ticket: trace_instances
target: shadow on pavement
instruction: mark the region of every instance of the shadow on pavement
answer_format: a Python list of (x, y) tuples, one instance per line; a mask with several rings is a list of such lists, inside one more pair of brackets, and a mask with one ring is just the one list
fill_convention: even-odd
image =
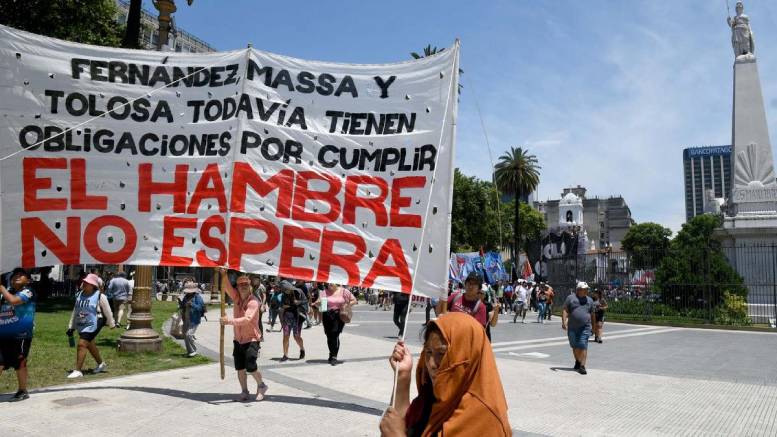
[(550, 370), (555, 371), (564, 371), (577, 372), (577, 369), (572, 368), (560, 367), (550, 367)]
[[(121, 387), (113, 386), (105, 386), (103, 387), (67, 387), (35, 390), (33, 394), (86, 391), (93, 390), (124, 390), (141, 392), (203, 402), (214, 405), (234, 403), (235, 393), (196, 393), (173, 389), (136, 386)], [(292, 404), (297, 405), (301, 404), (316, 407), (350, 411), (378, 416), (382, 416), (383, 411), (373, 408), (351, 403), (345, 403), (317, 398), (313, 398), (268, 394), (262, 402), (271, 402)]]

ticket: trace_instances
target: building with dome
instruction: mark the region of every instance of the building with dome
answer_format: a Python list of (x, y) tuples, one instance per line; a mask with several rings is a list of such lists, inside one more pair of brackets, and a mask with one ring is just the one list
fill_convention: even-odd
[(595, 197), (591, 198), (586, 197), (587, 188), (579, 186), (566, 188), (562, 191), (560, 199), (535, 202), (535, 206), (544, 216), (549, 232), (576, 232), (579, 237), (578, 242), (578, 253), (610, 247), (616, 251), (621, 249), (621, 242), (629, 228), (636, 223), (631, 217), (631, 211), (622, 196), (614, 196), (606, 198)]

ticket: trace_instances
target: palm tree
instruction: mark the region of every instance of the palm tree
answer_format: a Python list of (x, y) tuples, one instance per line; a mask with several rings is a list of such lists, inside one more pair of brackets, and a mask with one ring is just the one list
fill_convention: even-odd
[(494, 178), (497, 186), (503, 193), (515, 196), (514, 227), (514, 251), (513, 256), (515, 262), (519, 253), (521, 240), (520, 229), (520, 203), (523, 196), (536, 190), (539, 183), (540, 169), (536, 156), (530, 154), (521, 147), (511, 147), (511, 149), (499, 157), (499, 162), (495, 165)]
[(429, 43), (423, 50), (423, 55), (418, 54), (420, 53), (415, 52), (411, 52), (411, 56), (415, 59), (418, 59), (430, 56), (440, 52), (444, 51), (444, 48), (439, 49), (435, 46), (436, 47), (432, 47)]

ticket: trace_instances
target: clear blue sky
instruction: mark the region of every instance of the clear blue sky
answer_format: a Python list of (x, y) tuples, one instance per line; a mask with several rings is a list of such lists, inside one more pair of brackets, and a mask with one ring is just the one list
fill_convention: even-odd
[[(617, 0), (451, 1), (427, 0), (378, 2), (360, 0), (287, 2), (235, 0), (196, 0), (191, 8), (179, 0), (176, 24), (221, 50), (243, 48), (249, 41), (258, 49), (299, 57), (341, 62), (376, 63), (404, 60), (427, 44), (449, 47), (458, 36), (462, 41), (463, 90), (458, 128), (457, 164), (465, 173), (488, 179), (491, 165), (475, 103), (479, 102), (495, 158), (511, 146), (524, 146), (538, 156), (542, 169), (539, 199), (558, 198), (562, 187), (579, 184), (588, 187), (590, 196), (624, 195), (637, 222), (656, 221), (677, 230), (684, 221), (682, 147), (731, 143), (732, 53), (724, 0)], [(746, 0), (746, 13), (751, 16), (770, 130), (774, 144), (777, 114), (777, 4), (774, 0)]]

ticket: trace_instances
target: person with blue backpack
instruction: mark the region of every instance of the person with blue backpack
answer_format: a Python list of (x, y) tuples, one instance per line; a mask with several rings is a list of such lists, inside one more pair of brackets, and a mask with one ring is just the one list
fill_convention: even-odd
[(15, 368), (18, 385), (18, 390), (9, 402), (18, 402), (29, 398), (27, 387), (28, 375), (27, 360), (33, 335), (35, 308), (32, 290), (28, 286), (31, 277), (28, 272), (20, 267), (12, 272), (9, 283), (9, 290), (0, 284), (0, 376), (5, 369)]
[(66, 378), (71, 379), (83, 377), (82, 368), (88, 351), (95, 360), (98, 366), (92, 372), (96, 374), (105, 371), (107, 366), (103, 360), (96, 345), (95, 340), (100, 331), (106, 324), (111, 328), (115, 328), (112, 310), (107, 298), (99, 289), (101, 281), (96, 274), (90, 273), (83, 279), (81, 291), (77, 294), (73, 311), (68, 326), (67, 335), (72, 338), (74, 331), (78, 331), (79, 338), (77, 350), (76, 367)]
[(198, 354), (195, 342), (195, 333), (202, 319), (206, 312), (206, 307), (202, 298), (199, 292), (200, 290), (192, 279), (186, 279), (183, 284), (183, 296), (179, 301), (179, 309), (181, 313), (181, 319), (183, 323), (184, 341), (188, 357), (193, 357)]

